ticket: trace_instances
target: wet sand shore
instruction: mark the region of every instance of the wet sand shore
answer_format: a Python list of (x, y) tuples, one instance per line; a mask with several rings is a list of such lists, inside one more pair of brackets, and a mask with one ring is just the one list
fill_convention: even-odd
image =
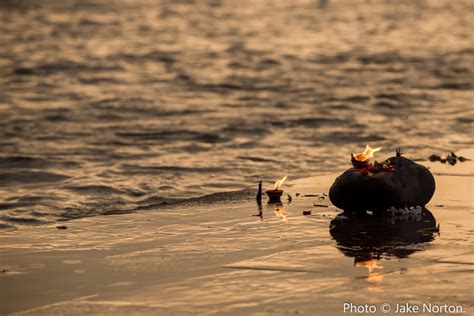
[[(452, 167), (429, 163), (436, 178), (437, 188), (435, 195), (421, 218), (379, 218), (383, 231), (375, 230), (372, 219), (348, 219), (351, 229), (339, 230), (337, 220), (348, 221), (320, 194), (326, 193), (336, 174), (291, 181), (283, 188), (294, 197), (290, 204), (286, 200), (280, 205), (262, 205), (262, 218), (253, 199), (214, 204), (203, 203), (128, 214), (87, 218), (65, 222), (66, 229), (56, 229), (57, 224), (1, 233), (0, 238), (0, 314), (39, 315), (123, 314), (176, 315), (220, 315), (315, 314), (334, 315), (343, 314), (344, 303), (371, 304), (379, 308), (382, 302), (389, 303), (394, 314), (397, 304), (459, 305), (467, 312), (472, 311), (473, 257), (473, 171), (471, 162)], [(305, 217), (302, 211), (311, 211), (311, 215)], [(433, 230), (440, 223), (440, 233)]]

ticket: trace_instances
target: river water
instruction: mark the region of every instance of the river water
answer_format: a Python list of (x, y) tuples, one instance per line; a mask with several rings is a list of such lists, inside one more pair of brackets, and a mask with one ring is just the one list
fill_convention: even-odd
[(474, 7), (471, 1), (332, 1), (325, 6), (318, 1), (222, 0), (138, 1), (30, 1), (1, 1), (0, 11), (0, 227), (9, 228), (134, 209), (173, 199), (185, 199), (215, 192), (236, 190), (255, 185), (262, 178), (267, 184), (287, 174), (292, 179), (347, 169), (349, 153), (364, 149), (366, 143), (386, 148), (378, 157), (389, 157), (397, 146), (402, 146), (408, 157), (419, 159), (472, 146), (474, 48), (472, 38)]

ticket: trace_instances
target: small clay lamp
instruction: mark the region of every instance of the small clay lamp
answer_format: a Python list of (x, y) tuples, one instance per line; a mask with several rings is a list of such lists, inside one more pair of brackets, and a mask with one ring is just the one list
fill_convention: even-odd
[(268, 195), (269, 199), (268, 203), (281, 203), (281, 201), (280, 199), (284, 191), (280, 189), (283, 183), (287, 178), (287, 176), (284, 177), (284, 178), (275, 182), (274, 189), (272, 190), (267, 190), (266, 193)]
[(369, 164), (370, 159), (373, 158), (375, 152), (379, 151), (383, 148), (377, 148), (373, 149), (368, 145), (366, 145), (365, 151), (362, 153), (356, 154), (352, 153), (351, 155), (351, 159), (352, 165), (356, 168), (361, 169), (367, 167)]

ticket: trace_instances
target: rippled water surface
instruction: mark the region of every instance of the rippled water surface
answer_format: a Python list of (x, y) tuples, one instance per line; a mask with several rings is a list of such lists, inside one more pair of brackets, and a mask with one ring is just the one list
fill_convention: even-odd
[(118, 211), (221, 191), (233, 190), (255, 184), (259, 179), (274, 180), (285, 174), (298, 178), (347, 168), (348, 153), (363, 148), (366, 143), (387, 148), (386, 157), (395, 146), (403, 146), (410, 157), (421, 158), (472, 145), (474, 47), (472, 40), (474, 10), (472, 1), (332, 1), (325, 8), (317, 1), (218, 1), (98, 1), (22, 1), (1, 1), (0, 8), (0, 218), (2, 227), (39, 223)]

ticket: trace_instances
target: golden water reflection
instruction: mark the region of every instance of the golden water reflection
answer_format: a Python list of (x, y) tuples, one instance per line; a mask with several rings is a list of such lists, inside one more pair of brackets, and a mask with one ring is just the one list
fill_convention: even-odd
[(272, 203), (271, 206), (276, 217), (281, 220), (281, 221), (286, 223), (288, 222), (286, 210), (283, 205), (283, 203)]

